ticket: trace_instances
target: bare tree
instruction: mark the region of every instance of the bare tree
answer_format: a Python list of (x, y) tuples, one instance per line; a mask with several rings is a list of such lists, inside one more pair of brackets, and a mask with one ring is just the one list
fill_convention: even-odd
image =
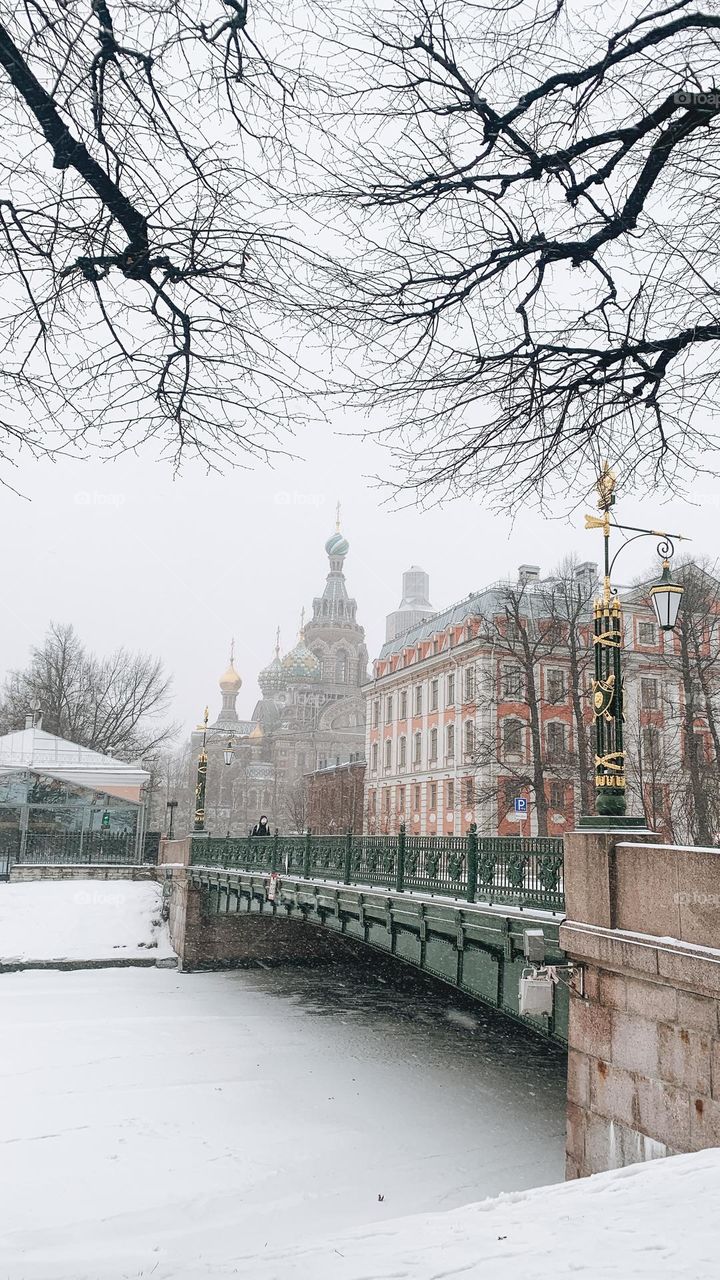
[(114, 452), (156, 439), (172, 457), (188, 450), (216, 462), (237, 453), (262, 457), (276, 447), (280, 432), (303, 413), (287, 297), (291, 287), (301, 293), (315, 248), (304, 232), (291, 239), (281, 207), (291, 168), (299, 164), (302, 149), (294, 146), (291, 108), (303, 58), (301, 37), (294, 46), (279, 29), (279, 8), (264, 0), (206, 0), (165, 4), (150, 0), (37, 0), (6, 7), (0, 26), (0, 125), (4, 142), (0, 174), (0, 347), (5, 457), (14, 439), (41, 451), (97, 443)]
[[(484, 620), (480, 631), (496, 661), (505, 665), (498, 681), (495, 669), (491, 674), (489, 687), (479, 693), (479, 702), (485, 701), (484, 725), (478, 735), (474, 761), (479, 769), (491, 770), (486, 788), (479, 784), (478, 799), (489, 799), (488, 789), (497, 792), (497, 770), (531, 792), (535, 809), (538, 835), (547, 835), (549, 807), (547, 788), (550, 778), (559, 771), (563, 775), (569, 764), (569, 753), (565, 751), (551, 760), (543, 738), (541, 662), (551, 656), (563, 642), (563, 624), (547, 610), (544, 590), (534, 591), (524, 583), (503, 586), (495, 616)], [(509, 719), (498, 725), (497, 706), (501, 702), (518, 706), (518, 722)], [(509, 723), (522, 725), (519, 743), (509, 741)], [(523, 742), (526, 731), (530, 740)]]
[(40, 710), (44, 729), (76, 743), (122, 759), (134, 760), (153, 756), (170, 741), (177, 729), (165, 720), (170, 698), (170, 680), (164, 673), (161, 661), (141, 653), (133, 654), (122, 648), (106, 658), (99, 659), (87, 651), (71, 626), (52, 623), (42, 646), (32, 649), (30, 662), (26, 669), (10, 672), (0, 696), (0, 722), (6, 732), (23, 727), (27, 712)]
[(717, 775), (720, 755), (720, 584), (711, 565), (686, 563), (677, 568), (684, 587), (683, 600), (676, 625), (674, 650), (667, 658), (668, 663), (680, 676), (682, 691), (682, 749), (688, 776), (691, 810), (689, 825), (691, 837), (700, 845), (717, 844), (720, 821), (720, 780)]
[[(699, 452), (712, 432), (720, 382), (720, 312), (718, 308), (716, 163), (720, 110), (717, 75), (720, 16), (714, 4), (691, 7), (683, 0), (652, 7), (635, 0), (625, 7), (568, 7), (550, 0), (531, 5), (508, 0), (484, 7), (462, 0), (410, 0), (396, 6), (349, 5), (356, 26), (348, 58), (336, 75), (338, 199), (361, 229), (333, 318), (341, 316), (372, 362), (366, 384), (371, 401), (396, 411), (395, 445), (409, 486), (427, 494), (487, 492), (519, 504), (527, 493), (572, 488), (584, 464), (605, 457), (622, 462), (626, 478), (674, 481), (687, 468), (709, 466)], [(350, 60), (362, 69), (362, 84), (353, 94)]]
[(593, 772), (588, 720), (588, 699), (594, 658), (590, 637), (593, 601), (596, 590), (594, 576), (587, 572), (579, 572), (579, 564), (575, 556), (565, 558), (551, 575), (544, 593), (544, 609), (548, 617), (556, 620), (558, 624), (556, 644), (567, 662), (568, 676), (568, 694), (572, 705), (574, 735), (580, 796), (580, 811), (587, 814), (593, 811)]

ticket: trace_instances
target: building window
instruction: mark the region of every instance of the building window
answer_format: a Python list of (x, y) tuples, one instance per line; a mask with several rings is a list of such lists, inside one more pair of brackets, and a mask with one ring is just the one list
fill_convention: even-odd
[(386, 770), (390, 770), (392, 763), (392, 740), (388, 738), (385, 740), (384, 751), (384, 766)]
[(450, 673), (447, 677), (447, 705), (453, 705), (455, 701), (455, 675)]
[(405, 735), (399, 738), (398, 757), (398, 765), (400, 769), (404, 769), (406, 766), (406, 755), (407, 741)]
[(508, 812), (514, 809), (514, 803), (515, 799), (519, 794), (519, 784), (510, 778), (503, 783), (501, 798), (501, 802), (504, 812)]
[(641, 678), (641, 705), (643, 709), (652, 710), (658, 708), (658, 683), (656, 679), (650, 678)]
[(472, 701), (475, 696), (475, 672), (474, 667), (470, 666), (465, 669), (464, 678), (464, 694), (466, 702)]
[(377, 728), (379, 721), (379, 700), (373, 701), (372, 714), (372, 727)]
[(386, 724), (392, 723), (393, 717), (393, 699), (392, 694), (386, 698)]
[(431, 811), (435, 811), (437, 807), (437, 784), (433, 782), (429, 787), (429, 806)]
[(513, 642), (518, 641), (519, 633), (518, 623), (515, 617), (506, 617), (506, 637), (508, 641)]
[(507, 666), (503, 668), (503, 696), (506, 700), (517, 701), (523, 700), (524, 695), (524, 688), (523, 673), (521, 668), (516, 666)]
[(342, 651), (337, 654), (336, 661), (336, 683), (347, 683), (348, 675), (348, 658), (346, 652)]
[(455, 805), (455, 788), (454, 781), (451, 780), (446, 783), (446, 808), (449, 810), (453, 810)]
[(655, 646), (657, 642), (657, 634), (655, 624), (651, 622), (640, 622), (638, 626), (638, 640), (641, 645)]
[(475, 747), (475, 727), (473, 721), (467, 721), (464, 726), (464, 751), (466, 755), (470, 755), (474, 753)]
[(421, 805), (421, 790), (420, 785), (414, 785), (414, 808), (416, 812), (419, 812)]
[(523, 724), (520, 720), (514, 719), (508, 719), (503, 722), (502, 731), (502, 740), (504, 753), (509, 756), (522, 756), (523, 732)]
[(660, 754), (660, 735), (657, 727), (653, 725), (648, 725), (643, 728), (642, 733), (643, 757), (646, 764), (650, 764), (659, 762)]
[(430, 761), (433, 762), (437, 760), (438, 733), (437, 728), (433, 728), (430, 732)]
[(454, 725), (448, 725), (446, 731), (446, 752), (448, 759), (454, 758), (455, 752), (455, 729)]
[(474, 795), (474, 780), (470, 778), (464, 780), (464, 804), (468, 807), (473, 807), (475, 798)]
[(383, 809), (386, 814), (389, 812), (390, 806), (390, 789), (386, 787), (383, 791)]
[(405, 811), (405, 787), (398, 787), (398, 811), (403, 815)]
[(560, 782), (555, 781), (550, 783), (550, 806), (556, 810), (564, 811), (565, 797), (565, 791), (564, 784)]
[(546, 686), (547, 700), (552, 703), (557, 703), (562, 702), (566, 699), (565, 677), (565, 673), (563, 669), (554, 668), (549, 670), (546, 675)]
[(371, 767), (374, 772), (376, 772), (378, 767), (378, 744), (373, 742), (371, 749)]
[(415, 687), (414, 698), (414, 713), (416, 716), (422, 714), (422, 686), (419, 685)]
[(305, 768), (306, 761), (306, 757), (304, 752), (298, 752), (297, 757), (297, 767), (301, 769)]
[(414, 765), (421, 765), (422, 759), (422, 734), (419, 732), (414, 735)]
[(431, 680), (430, 691), (430, 710), (437, 710), (438, 706), (439, 682), (437, 679)]
[(546, 734), (547, 750), (549, 758), (554, 759), (563, 759), (566, 754), (566, 727), (563, 723), (557, 722), (550, 722), (546, 728)]
[(374, 816), (376, 812), (376, 792), (372, 789), (368, 794), (368, 806), (370, 815)]
[(407, 691), (400, 692), (399, 705), (399, 719), (404, 721), (407, 717)]

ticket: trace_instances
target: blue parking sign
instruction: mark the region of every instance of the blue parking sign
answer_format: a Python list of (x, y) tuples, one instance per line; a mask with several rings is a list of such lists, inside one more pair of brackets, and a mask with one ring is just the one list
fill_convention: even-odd
[(514, 810), (516, 814), (520, 814), (527, 815), (527, 799), (524, 797), (515, 797), (514, 802)]

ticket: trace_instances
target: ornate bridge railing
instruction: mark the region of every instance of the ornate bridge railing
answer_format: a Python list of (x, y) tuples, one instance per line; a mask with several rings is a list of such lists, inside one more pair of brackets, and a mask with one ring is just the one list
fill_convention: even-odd
[(564, 910), (563, 873), (563, 842), (561, 838), (478, 837), (474, 831), (463, 837), (413, 837), (402, 833), (386, 836), (316, 835), (309, 832), (302, 836), (241, 837), (237, 838), (200, 837), (192, 840), (191, 865), (264, 871), (347, 884), (366, 884), (400, 891), (415, 890), (471, 901), (485, 901), (502, 905), (534, 906), (556, 912)]
[(46, 833), (28, 832), (23, 844), (18, 835), (8, 861), (8, 865), (106, 865), (142, 863), (157, 863), (160, 832), (145, 832), (139, 858), (137, 853), (135, 832), (58, 832)]

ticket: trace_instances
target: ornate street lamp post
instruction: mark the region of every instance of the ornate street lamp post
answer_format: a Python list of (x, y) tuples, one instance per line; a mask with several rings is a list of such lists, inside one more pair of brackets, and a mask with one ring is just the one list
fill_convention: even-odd
[(204, 712), (203, 729), (203, 736), (201, 749), (198, 759), (195, 798), (195, 806), (193, 834), (204, 834), (205, 820), (205, 801), (207, 770), (206, 739), (209, 713), (207, 705)]
[(166, 813), (170, 813), (169, 814), (168, 840), (173, 840), (174, 836), (174, 815), (179, 801), (175, 800), (168, 800), (166, 804)]
[[(669, 562), (674, 553), (673, 541), (684, 541), (683, 536), (622, 525), (611, 519), (610, 511), (615, 502), (616, 478), (606, 462), (597, 483), (599, 516), (586, 515), (585, 529), (602, 529), (604, 537), (604, 576), (602, 597), (594, 603), (594, 675), (592, 690), (596, 748), (595, 761), (596, 812), (605, 820), (622, 819), (624, 826), (636, 820), (626, 818), (626, 783), (624, 737), (624, 685), (622, 672), (623, 620), (620, 601), (611, 584), (612, 570), (619, 555), (629, 543), (646, 536), (659, 538), (658, 553), (663, 562), (663, 573), (659, 583), (651, 588), (650, 594), (659, 625), (665, 632), (673, 629), (677, 618), (683, 587), (671, 580)], [(631, 534), (610, 560), (610, 528)]]

